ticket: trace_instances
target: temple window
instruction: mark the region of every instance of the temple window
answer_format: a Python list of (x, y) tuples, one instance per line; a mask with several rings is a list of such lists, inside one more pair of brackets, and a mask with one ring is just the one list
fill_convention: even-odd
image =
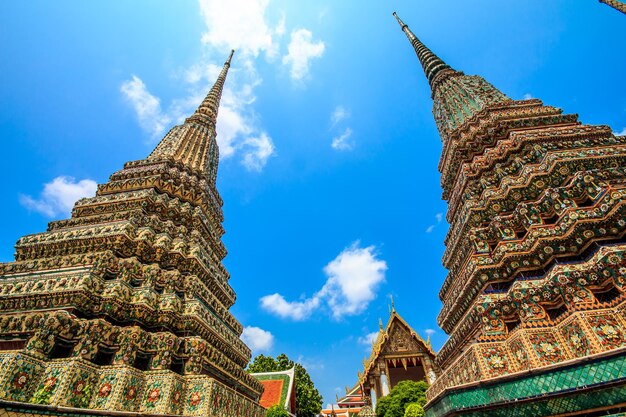
[(116, 349), (107, 347), (100, 345), (96, 354), (92, 361), (95, 365), (105, 366), (110, 365), (115, 357)]
[(550, 307), (544, 306), (544, 308), (547, 314), (551, 321), (555, 321), (562, 315), (568, 311), (567, 307), (561, 297), (560, 302), (559, 302)]
[(70, 341), (57, 337), (54, 345), (50, 353), (50, 358), (52, 359), (67, 358), (71, 356), (74, 346), (78, 343), (75, 341)]
[(505, 325), (507, 329), (508, 333), (510, 333), (514, 331), (521, 323), (521, 320), (517, 317), (513, 317), (515, 318), (510, 318), (507, 320), (505, 320)]
[(172, 360), (170, 367), (171, 371), (172, 371), (178, 374), (183, 375), (184, 373), (184, 362), (181, 358), (175, 357), (173, 357)]
[(592, 290), (594, 296), (598, 302), (603, 303), (610, 303), (622, 295), (622, 294), (615, 286), (611, 281), (606, 287), (600, 289)]
[(584, 199), (579, 201), (575, 201), (576, 205), (579, 207), (589, 207), (593, 205), (595, 203), (587, 194)]
[(10, 339), (6, 340), (0, 340), (0, 351), (13, 350), (18, 350), (24, 348), (26, 344), (26, 339)]
[(152, 355), (149, 354), (145, 352), (138, 351), (136, 355), (136, 358), (133, 365), (136, 369), (141, 370), (143, 371), (148, 370), (149, 364), (150, 364)]
[(554, 213), (552, 216), (544, 218), (542, 218), (544, 224), (548, 225), (551, 224), (555, 224), (557, 221), (559, 217), (558, 214)]
[(516, 238), (521, 240), (522, 239), (526, 236), (527, 232), (527, 230), (522, 228), (523, 229), (516, 230), (515, 232)]
[(106, 281), (112, 280), (116, 279), (116, 274), (110, 271), (106, 271), (103, 276), (103, 279)]

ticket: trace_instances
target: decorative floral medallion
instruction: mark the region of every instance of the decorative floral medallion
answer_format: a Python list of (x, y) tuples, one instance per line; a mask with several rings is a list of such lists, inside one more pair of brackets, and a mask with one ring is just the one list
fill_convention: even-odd
[(129, 387), (128, 387), (124, 396), (126, 400), (131, 401), (135, 399), (137, 395), (137, 390), (135, 386), (131, 386)]
[(198, 391), (194, 391), (191, 395), (189, 400), (189, 404), (194, 407), (196, 407), (200, 404), (202, 400), (202, 396), (201, 395)]
[(29, 378), (28, 374), (24, 372), (19, 372), (13, 379), (13, 386), (18, 389), (22, 389), (28, 382)]
[(556, 337), (550, 333), (535, 333), (529, 335), (529, 339), (532, 344), (535, 351), (539, 357), (540, 361), (545, 364), (551, 364), (559, 362), (565, 359), (562, 349), (559, 346)]
[(177, 389), (176, 389), (173, 394), (172, 397), (172, 402), (174, 405), (178, 405), (180, 402), (182, 396), (181, 394), (181, 390)]
[(50, 377), (46, 379), (43, 384), (44, 388), (50, 390), (54, 389), (57, 383), (57, 377)]
[(587, 337), (582, 329), (578, 323), (574, 321), (561, 329), (562, 333), (569, 345), (570, 349), (576, 357), (582, 357), (590, 354), (590, 350), (588, 341)]
[(154, 407), (156, 402), (159, 400), (161, 393), (159, 388), (154, 388), (148, 392), (147, 399), (148, 404)]
[(487, 371), (490, 376), (499, 376), (504, 374), (508, 372), (508, 365), (506, 355), (502, 347), (490, 347), (488, 348), (483, 348), (481, 353), (484, 361), (487, 368)]
[(104, 383), (100, 388), (98, 392), (98, 396), (104, 398), (108, 397), (110, 394), (112, 390), (112, 387), (110, 383)]
[(610, 349), (620, 347), (626, 344), (623, 332), (620, 325), (614, 317), (606, 315), (607, 316), (588, 316), (588, 319), (594, 331), (598, 337), (602, 346), (606, 349)]
[(77, 396), (79, 396), (83, 395), (83, 392), (87, 384), (84, 380), (83, 381), (82, 379), (75, 382), (72, 387), (72, 393)]

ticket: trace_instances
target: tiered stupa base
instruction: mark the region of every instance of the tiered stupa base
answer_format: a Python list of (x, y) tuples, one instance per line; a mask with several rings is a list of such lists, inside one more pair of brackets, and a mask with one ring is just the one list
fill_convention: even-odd
[(21, 351), (5, 351), (0, 354), (0, 415), (11, 410), (17, 413), (26, 413), (63, 415), (67, 413), (84, 416), (91, 413), (98, 415), (98, 411), (130, 413), (194, 416), (237, 417), (243, 416), (260, 417), (265, 415), (264, 409), (244, 396), (205, 375), (181, 375), (169, 370), (158, 370), (142, 371), (127, 365), (98, 366), (79, 357), (45, 360)]
[(559, 416), (626, 416), (626, 347), (609, 352), (569, 361), (560, 365), (516, 373), (507, 376), (460, 386), (448, 389), (427, 404), (425, 417), (461, 416), (466, 417), (477, 417), (488, 416), (492, 417)]

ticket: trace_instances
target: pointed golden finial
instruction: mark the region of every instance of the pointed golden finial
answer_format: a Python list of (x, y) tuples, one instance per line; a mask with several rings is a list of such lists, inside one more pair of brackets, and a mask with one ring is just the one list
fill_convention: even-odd
[(218, 146), (216, 140), (216, 124), (220, 101), (226, 78), (234, 52), (232, 49), (230, 54), (221, 71), (216, 81), (205, 98), (194, 113), (186, 119), (184, 124), (176, 126), (164, 137), (147, 159), (152, 160), (162, 160), (167, 159), (176, 161), (195, 171), (199, 171), (207, 175), (212, 184), (216, 182), (219, 154)]
[(379, 327), (380, 331), (383, 331), (383, 323), (381, 318), (379, 318)]
[(192, 120), (199, 118), (198, 115), (203, 115), (208, 116), (209, 120), (215, 125), (224, 84), (230, 67), (235, 50), (233, 49), (225, 63), (215, 83), (209, 92), (192, 117), (188, 118)]
[(395, 304), (393, 296), (393, 294), (390, 294), (391, 310), (392, 313), (395, 312)]
[(427, 345), (432, 346), (431, 343), (431, 336), (429, 333), (427, 339), (426, 343)]

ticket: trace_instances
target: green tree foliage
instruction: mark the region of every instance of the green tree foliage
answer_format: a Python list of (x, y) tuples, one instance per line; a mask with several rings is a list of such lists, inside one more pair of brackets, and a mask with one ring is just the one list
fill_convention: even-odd
[(411, 403), (407, 405), (405, 410), (404, 417), (423, 417), (424, 415), (424, 411), (423, 406), (418, 403)]
[(275, 405), (266, 410), (266, 417), (290, 417), (289, 413), (280, 405)]
[(321, 411), (322, 407), (322, 398), (319, 392), (315, 387), (306, 369), (301, 365), (290, 360), (284, 353), (275, 358), (268, 356), (260, 355), (256, 356), (248, 367), (248, 372), (252, 373), (265, 372), (285, 371), (295, 366), (296, 415), (299, 417), (313, 417)]
[(378, 417), (405, 417), (405, 410), (409, 404), (415, 403), (421, 407), (426, 403), (425, 392), (428, 388), (428, 384), (422, 381), (418, 382), (406, 380), (395, 385), (388, 395), (377, 400), (376, 407), (376, 413)]
[(391, 397), (388, 395), (377, 399), (376, 403), (375, 410), (377, 417), (381, 417), (386, 416), (391, 406)]

